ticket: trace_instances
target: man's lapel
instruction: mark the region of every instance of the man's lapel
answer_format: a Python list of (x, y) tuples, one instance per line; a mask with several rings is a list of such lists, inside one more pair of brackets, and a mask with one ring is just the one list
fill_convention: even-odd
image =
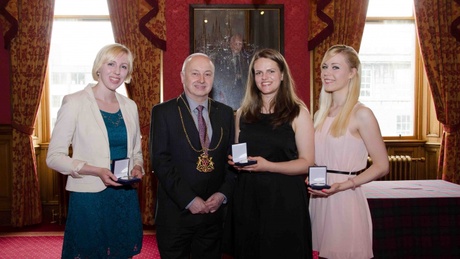
[(219, 140), (221, 136), (222, 118), (219, 117), (218, 107), (217, 106), (215, 101), (211, 99), (210, 100), (209, 115), (209, 116), (213, 131), (212, 138), (210, 144), (210, 148), (211, 148), (215, 147)]

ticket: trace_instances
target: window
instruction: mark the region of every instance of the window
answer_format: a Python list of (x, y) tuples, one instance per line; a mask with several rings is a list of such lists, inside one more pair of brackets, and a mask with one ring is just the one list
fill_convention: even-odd
[(410, 115), (397, 115), (396, 122), (396, 131), (399, 132), (401, 133), (399, 134), (409, 134), (410, 129), (412, 124), (411, 117)]
[(360, 100), (372, 109), (378, 120), (383, 136), (388, 137), (415, 137), (416, 128), (416, 91), (416, 61), (419, 56), (417, 49), (415, 20), (413, 14), (413, 0), (370, 0), (369, 3), (366, 22), (359, 54), (362, 64), (362, 84)]
[(372, 71), (370, 69), (366, 69), (362, 68), (361, 83), (360, 93), (360, 97), (364, 98), (365, 97), (370, 97), (371, 95), (371, 84), (372, 86), (371, 79), (372, 79), (371, 74)]
[[(67, 94), (81, 90), (90, 83), (94, 83), (92, 77), (91, 72), (94, 59), (97, 53), (103, 46), (114, 42), (113, 33), (109, 17), (107, 2), (106, 0), (55, 0), (55, 10), (49, 58), (49, 86), (48, 93), (50, 102), (46, 105), (49, 109), (49, 133), (53, 128), (56, 120), (57, 114), (62, 102), (62, 98)], [(123, 86), (117, 90), (122, 94), (126, 95), (126, 88)]]

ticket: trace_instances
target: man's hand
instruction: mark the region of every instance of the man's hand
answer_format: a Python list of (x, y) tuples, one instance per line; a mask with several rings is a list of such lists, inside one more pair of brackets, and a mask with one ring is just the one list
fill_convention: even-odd
[(220, 192), (216, 192), (207, 199), (205, 203), (211, 213), (212, 213), (216, 212), (224, 201), (225, 200), (225, 196), (221, 193)]
[(202, 214), (209, 213), (209, 209), (206, 205), (203, 199), (199, 197), (196, 197), (193, 201), (189, 208), (189, 211), (193, 214)]

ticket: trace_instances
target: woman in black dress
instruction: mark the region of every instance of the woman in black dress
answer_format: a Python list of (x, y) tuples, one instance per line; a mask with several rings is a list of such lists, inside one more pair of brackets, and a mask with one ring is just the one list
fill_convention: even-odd
[(232, 212), (233, 254), (235, 258), (312, 258), (310, 221), (308, 210), (308, 197), (304, 180), (309, 168), (314, 162), (314, 130), (310, 114), (305, 105), (295, 93), (295, 85), (284, 57), (278, 51), (271, 49), (264, 49), (257, 52), (251, 61), (245, 95), (241, 107), (237, 110), (236, 125), (236, 143), (247, 143), (248, 159), (257, 161), (256, 164), (240, 167), (229, 161), (239, 172), (238, 181), (236, 186)]

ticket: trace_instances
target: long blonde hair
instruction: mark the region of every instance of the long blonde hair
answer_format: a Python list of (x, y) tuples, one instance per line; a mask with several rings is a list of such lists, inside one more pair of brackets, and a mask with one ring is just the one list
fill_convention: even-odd
[[(335, 118), (330, 129), (330, 134), (335, 137), (345, 135), (351, 115), (353, 109), (359, 99), (361, 82), (361, 63), (357, 52), (352, 47), (344, 45), (334, 45), (328, 49), (323, 58), (321, 65), (334, 56), (341, 53), (345, 58), (346, 62), (350, 67), (351, 69), (356, 68), (356, 75), (350, 79), (348, 89), (346, 100), (344, 105)], [(326, 92), (323, 86), (322, 87), (319, 100), (319, 108), (314, 117), (314, 126), (316, 130), (321, 130), (323, 124), (329, 113), (332, 103), (332, 93)]]

